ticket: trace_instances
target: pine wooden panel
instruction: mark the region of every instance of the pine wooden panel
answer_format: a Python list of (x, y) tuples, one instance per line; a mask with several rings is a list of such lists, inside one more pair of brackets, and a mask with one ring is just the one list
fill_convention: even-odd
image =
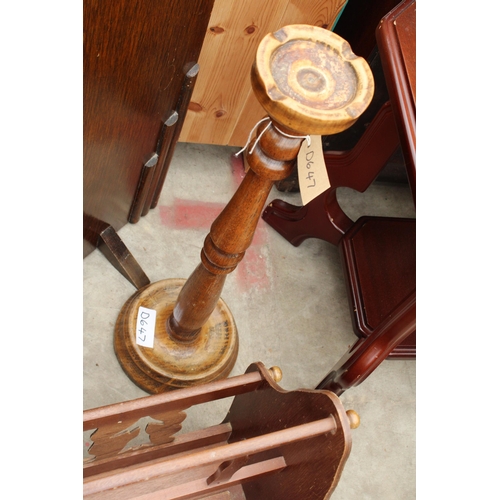
[[(284, 26), (291, 24), (307, 24), (331, 29), (337, 17), (340, 13), (347, 0), (325, 0), (314, 2), (303, 0), (290, 0), (286, 10), (278, 28)], [(266, 115), (262, 109), (252, 91), (249, 77), (247, 98), (240, 114), (238, 122), (234, 129), (231, 137), (229, 141), (229, 145), (243, 146), (246, 142), (249, 133), (257, 121)], [(249, 76), (250, 68), (247, 72)]]
[(265, 0), (216, 0), (214, 5), (199, 59), (200, 71), (179, 141), (186, 142), (240, 146), (244, 145), (253, 126), (265, 114), (253, 95), (250, 82), (250, 71), (258, 45), (265, 35), (289, 24), (308, 24), (331, 29), (346, 0), (276, 0), (272, 2)]
[(265, 0), (216, 0), (209, 23), (199, 60), (200, 71), (179, 141), (215, 144), (228, 144), (250, 89), (249, 77), (251, 68), (259, 42), (265, 35), (279, 25), (289, 0), (276, 0), (272, 2)]

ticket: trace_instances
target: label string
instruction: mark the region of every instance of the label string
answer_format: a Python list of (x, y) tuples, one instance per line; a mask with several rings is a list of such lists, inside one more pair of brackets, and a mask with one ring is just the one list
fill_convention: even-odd
[[(249, 135), (246, 143), (244, 147), (234, 155), (237, 156), (246, 150), (251, 141), (254, 132), (260, 124), (266, 121), (269, 121), (268, 125), (265, 127), (259, 135), (249, 151), (249, 154), (252, 154), (257, 144), (260, 140), (263, 135), (266, 131), (270, 127), (272, 123), (270, 117), (265, 117), (257, 122), (251, 131)], [(275, 130), (285, 137), (296, 139), (306, 139), (308, 146), (312, 145), (311, 144), (311, 138), (309, 135), (303, 136), (298, 136), (290, 135), (281, 131), (278, 127), (274, 126)]]

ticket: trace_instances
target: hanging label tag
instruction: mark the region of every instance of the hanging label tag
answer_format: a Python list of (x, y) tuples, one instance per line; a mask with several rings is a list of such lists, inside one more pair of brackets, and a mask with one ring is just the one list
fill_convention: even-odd
[(297, 158), (298, 174), (300, 192), (303, 205), (305, 205), (329, 188), (330, 184), (324, 159), (323, 153), (321, 135), (310, 136), (311, 142), (309, 146), (306, 139), (303, 141)]
[(145, 347), (153, 348), (154, 346), (155, 327), (156, 319), (156, 312), (157, 311), (140, 306), (138, 312), (136, 327), (136, 344)]

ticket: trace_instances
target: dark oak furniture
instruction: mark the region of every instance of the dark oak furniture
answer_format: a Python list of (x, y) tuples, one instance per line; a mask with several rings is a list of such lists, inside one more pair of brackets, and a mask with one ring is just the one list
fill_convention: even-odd
[(84, 129), (83, 144), (83, 252), (84, 258), (97, 247), (103, 248), (110, 261), (138, 288), (149, 282), (135, 260), (128, 258), (130, 254), (116, 232), (129, 222), (134, 223), (156, 206), (184, 118), (199, 68), (197, 63), (214, 0), (112, 0), (83, 0), (83, 125)]
[(415, 137), (415, 0), (407, 0), (400, 4), (381, 20), (376, 35), (390, 99), (380, 110), (354, 148), (348, 151), (327, 151), (324, 155), (332, 187), (304, 207), (294, 206), (277, 199), (271, 202), (263, 213), (263, 219), (295, 246), (310, 237), (321, 238), (339, 247), (343, 264), (354, 331), (359, 339), (318, 386), (332, 390), (339, 394), (362, 381), (387, 357), (398, 359), (414, 359), (416, 355), (416, 221), (412, 219), (382, 218), (365, 216), (353, 222), (342, 210), (336, 198), (336, 188), (343, 186), (362, 192), (367, 189), (399, 145), (403, 151), (410, 185), (415, 201), (416, 187)]
[[(88, 455), (83, 464), (83, 497), (88, 500), (118, 498), (125, 500), (134, 498), (172, 500), (203, 498), (209, 500), (237, 499), (310, 500), (328, 499), (338, 483), (351, 449), (351, 429), (359, 426), (359, 418), (353, 410), (345, 411), (338, 397), (329, 391), (306, 390), (284, 391), (277, 384), (281, 379), (281, 372), (276, 366), (268, 370), (260, 363), (253, 363), (243, 375), (199, 386), (84, 411), (83, 431), (91, 431)], [(226, 417), (220, 424), (186, 433), (181, 432), (187, 408), (235, 396)], [(147, 439), (134, 446), (130, 442), (140, 434), (142, 427)]]

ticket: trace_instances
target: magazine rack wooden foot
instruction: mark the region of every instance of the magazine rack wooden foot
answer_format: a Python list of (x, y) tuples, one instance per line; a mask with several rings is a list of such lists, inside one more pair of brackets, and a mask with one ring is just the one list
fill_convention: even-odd
[[(268, 116), (258, 125), (255, 136), (245, 149), (246, 176), (228, 204), (212, 225), (201, 252), (201, 262), (185, 283), (178, 279), (157, 282), (140, 289), (124, 306), (119, 316), (115, 331), (115, 351), (123, 369), (134, 382), (148, 392), (152, 393), (205, 383), (227, 376), (234, 365), (238, 350), (238, 334), (231, 313), (220, 297), (226, 276), (235, 269), (251, 242), (259, 219), (270, 191), (275, 182), (290, 176), (302, 142), (307, 135), (337, 133), (352, 125), (368, 105), (373, 95), (373, 78), (366, 62), (353, 54), (347, 42), (330, 31), (312, 26), (292, 25), (264, 37), (259, 46), (251, 74), (252, 89)], [(137, 343), (137, 329), (141, 327), (140, 306), (157, 313), (154, 346), (146, 347)]]
[[(359, 425), (359, 417), (352, 409), (346, 412), (337, 396), (329, 391), (306, 390), (284, 391), (276, 384), (282, 377), (277, 367), (268, 370), (260, 363), (253, 363), (243, 375), (202, 385), (85, 411), (82, 428), (90, 445), (83, 466), (83, 497), (87, 500), (101, 500), (110, 498), (179, 500), (183, 499), (240, 500), (307, 500), (328, 499), (338, 483), (351, 449), (351, 429)], [(234, 400), (221, 424), (181, 434), (186, 408), (232, 396)], [(144, 438), (136, 444), (142, 429)]]

